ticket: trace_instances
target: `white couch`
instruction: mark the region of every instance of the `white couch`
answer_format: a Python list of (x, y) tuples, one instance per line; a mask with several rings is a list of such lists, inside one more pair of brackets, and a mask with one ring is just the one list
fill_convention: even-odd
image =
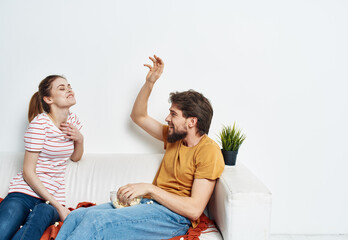
[[(206, 210), (209, 217), (215, 220), (217, 226), (220, 232), (203, 233), (199, 239), (213, 240), (214, 239), (237, 240), (264, 240), (268, 239), (270, 227), (271, 203), (271, 193), (260, 180), (259, 180), (242, 164), (238, 161), (237, 166), (226, 166), (221, 178), (217, 182), (214, 192)], [(69, 161), (66, 174), (67, 202), (67, 206), (75, 208), (78, 203), (85, 201), (94, 202), (98, 204), (108, 202), (109, 200), (109, 192), (115, 190), (128, 183), (145, 182), (152, 182), (164, 154), (85, 154), (81, 161), (76, 163)], [(0, 153), (0, 197), (4, 198), (7, 194), (9, 182), (22, 168), (24, 153)]]

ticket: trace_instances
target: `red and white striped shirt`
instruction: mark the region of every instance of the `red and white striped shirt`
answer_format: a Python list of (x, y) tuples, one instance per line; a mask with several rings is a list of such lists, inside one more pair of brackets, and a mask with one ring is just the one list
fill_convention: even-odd
[[(35, 117), (29, 125), (24, 136), (25, 150), (35, 152), (39, 152), (39, 155), (36, 167), (36, 171), (37, 175), (50, 194), (61, 204), (65, 204), (65, 180), (64, 180), (67, 161), (74, 151), (74, 144), (73, 140), (67, 139), (60, 129), (56, 127), (49, 117), (46, 113), (41, 113)], [(17, 174), (10, 183), (9, 189), (9, 193), (14, 192), (20, 192), (35, 197), (40, 198), (23, 179), (23, 171)], [(83, 127), (75, 113), (70, 113), (67, 122), (72, 124), (80, 130)]]

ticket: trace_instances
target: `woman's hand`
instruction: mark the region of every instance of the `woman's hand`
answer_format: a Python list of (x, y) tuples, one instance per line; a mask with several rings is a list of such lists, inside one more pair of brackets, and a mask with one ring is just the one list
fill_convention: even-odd
[(74, 151), (70, 157), (71, 160), (77, 162), (75, 161), (79, 161), (82, 157), (84, 149), (83, 145), (84, 139), (83, 135), (81, 133), (73, 124), (69, 123), (62, 123), (59, 128), (63, 133), (64, 134), (66, 135), (65, 138), (70, 139), (74, 141)]
[(59, 215), (61, 221), (64, 221), (68, 215), (69, 215), (71, 211), (67, 208), (61, 205), (62, 206), (58, 207), (57, 211)]
[(126, 204), (130, 201), (137, 197), (141, 197), (150, 193), (152, 188), (155, 187), (151, 184), (147, 183), (137, 183), (135, 184), (128, 184), (122, 187), (120, 187), (117, 193), (117, 196), (120, 202), (124, 204)]
[(83, 141), (83, 136), (80, 132), (73, 124), (67, 123), (62, 123), (59, 128), (65, 135), (66, 133), (66, 138), (70, 139), (78, 143), (84, 142)]
[(149, 57), (149, 59), (153, 62), (153, 66), (152, 66), (149, 64), (144, 64), (144, 66), (148, 67), (150, 70), (147, 75), (146, 77), (146, 81), (153, 84), (157, 81), (163, 72), (164, 67), (164, 63), (163, 60), (155, 55), (153, 56), (155, 57)]

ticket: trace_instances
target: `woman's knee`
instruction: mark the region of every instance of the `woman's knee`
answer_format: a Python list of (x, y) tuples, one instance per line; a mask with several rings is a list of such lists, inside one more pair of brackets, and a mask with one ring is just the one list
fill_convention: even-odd
[(34, 212), (38, 212), (43, 214), (52, 215), (54, 214), (56, 210), (55, 209), (52, 205), (44, 203), (39, 203), (41, 204), (36, 205), (33, 210)]
[(36, 218), (40, 218), (40, 220), (45, 222), (50, 223), (54, 221), (58, 221), (59, 220), (59, 216), (57, 211), (52, 205), (44, 203), (39, 203), (41, 204), (36, 205), (32, 211), (31, 215)]

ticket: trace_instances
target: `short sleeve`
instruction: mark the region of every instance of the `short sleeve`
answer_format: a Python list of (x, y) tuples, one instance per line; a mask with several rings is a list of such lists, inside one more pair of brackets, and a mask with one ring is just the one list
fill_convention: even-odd
[(46, 136), (46, 124), (42, 121), (40, 121), (38, 117), (35, 117), (29, 125), (24, 136), (25, 150), (30, 151), (36, 152), (40, 152), (43, 148)]
[(78, 130), (81, 130), (83, 126), (83, 125), (80, 121), (78, 116), (74, 113), (71, 113), (69, 117), (68, 122), (73, 124)]
[(196, 170), (193, 178), (204, 179), (202, 178), (207, 179), (214, 180), (220, 177), (224, 169), (225, 164), (224, 163), (222, 154), (220, 149), (216, 146), (212, 144), (210, 144), (202, 147), (199, 151), (196, 158)]

